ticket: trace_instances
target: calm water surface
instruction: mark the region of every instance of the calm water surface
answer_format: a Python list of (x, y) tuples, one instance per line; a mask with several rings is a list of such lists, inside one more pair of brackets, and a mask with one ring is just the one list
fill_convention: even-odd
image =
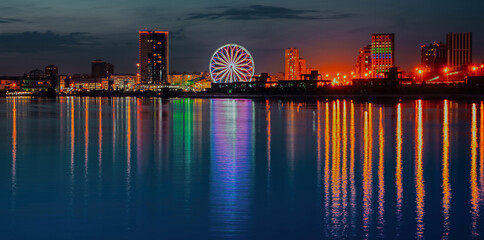
[(325, 238), (370, 239), (380, 238), (393, 239), (482, 239), (484, 234), (484, 105), (481, 101), (469, 102), (441, 101), (359, 102), (346, 100), (324, 101), (305, 101), (194, 99), (79, 98), (42, 99), (28, 98), (1, 98), (0, 103), (0, 234), (2, 239), (243, 239), (321, 239)]

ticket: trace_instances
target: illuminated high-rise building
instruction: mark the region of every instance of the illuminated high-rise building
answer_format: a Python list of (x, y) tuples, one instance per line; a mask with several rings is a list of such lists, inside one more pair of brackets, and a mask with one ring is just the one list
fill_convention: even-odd
[(464, 33), (448, 33), (447, 36), (447, 66), (453, 70), (460, 70), (461, 67), (468, 65), (472, 63), (472, 32), (466, 32)]
[(300, 75), (303, 74), (307, 74), (306, 60), (302, 58), (299, 58), (299, 75), (297, 80), (300, 80), (301, 79)]
[(164, 31), (139, 31), (139, 56), (138, 73), (140, 78), (140, 82), (146, 84), (167, 84), (168, 82), (169, 65), (168, 44), (168, 32)]
[(441, 42), (435, 42), (427, 46), (426, 45), (422, 46), (421, 51), (421, 68), (431, 73), (438, 73), (442, 71), (447, 63), (447, 46)]
[(381, 77), (383, 73), (388, 72), (390, 68), (394, 67), (394, 53), (395, 45), (394, 40), (395, 38), (393, 33), (391, 34), (372, 34), (371, 55), (371, 63), (372, 69), (371, 67), (372, 74), (371, 72), (372, 77)]
[(372, 67), (371, 62), (371, 45), (368, 45), (363, 48), (360, 48), (359, 53), (357, 57), (356, 70), (356, 74), (357, 78), (359, 78), (368, 77)]
[(285, 54), (285, 79), (288, 80), (296, 80), (300, 79), (300, 67), (299, 50), (295, 48), (287, 48)]

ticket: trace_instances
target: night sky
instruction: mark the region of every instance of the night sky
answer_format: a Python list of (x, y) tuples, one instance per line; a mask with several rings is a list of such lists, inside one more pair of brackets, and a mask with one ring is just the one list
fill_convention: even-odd
[(220, 46), (227, 43), (238, 43), (247, 48), (255, 59), (256, 73), (284, 71), (284, 49), (290, 47), (300, 48), (300, 57), (307, 59), (308, 66), (319, 69), (322, 73), (353, 70), (359, 48), (369, 44), (371, 33), (383, 33), (390, 32), (396, 34), (396, 64), (407, 70), (412, 69), (419, 64), (420, 46), (435, 41), (445, 41), (445, 33), (473, 31), (474, 62), (482, 62), (484, 58), (484, 2), (480, 1), (388, 0), (343, 0), (335, 1), (313, 0), (234, 1), (220, 0), (73, 0), (0, 0), (0, 75), (21, 75), (35, 68), (42, 68), (49, 64), (57, 64), (61, 74), (90, 73), (90, 61), (100, 59), (113, 63), (117, 74), (135, 73), (138, 60), (138, 30), (170, 30), (170, 71), (184, 72), (207, 71), (211, 55)]

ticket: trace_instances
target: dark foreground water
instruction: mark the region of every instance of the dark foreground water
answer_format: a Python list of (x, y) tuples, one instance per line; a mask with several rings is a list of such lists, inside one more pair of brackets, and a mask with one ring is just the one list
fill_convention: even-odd
[(211, 239), (320, 239), (324, 238), (451, 239), (484, 238), (484, 106), (483, 102), (425, 101), (382, 102), (330, 101), (288, 101), (200, 99), (74, 98), (43, 99), (20, 98), (2, 98), (0, 104), (0, 239)]

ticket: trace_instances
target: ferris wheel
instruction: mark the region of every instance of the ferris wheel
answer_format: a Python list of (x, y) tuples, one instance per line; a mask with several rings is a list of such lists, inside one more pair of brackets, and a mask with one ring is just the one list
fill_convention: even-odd
[(235, 44), (228, 44), (223, 46), (216, 50), (211, 59), (210, 64), (210, 73), (212, 82), (217, 83), (247, 82), (251, 81), (255, 71), (255, 68), (253, 59), (249, 52), (243, 47), (239, 45)]

